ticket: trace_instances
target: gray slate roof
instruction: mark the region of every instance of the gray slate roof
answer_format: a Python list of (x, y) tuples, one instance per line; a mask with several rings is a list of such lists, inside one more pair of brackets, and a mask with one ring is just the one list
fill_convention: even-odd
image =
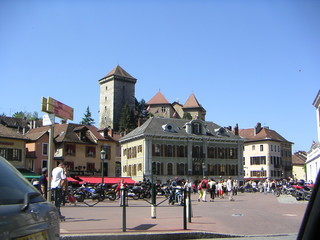
[[(160, 136), (167, 137), (198, 137), (203, 138), (201, 137), (206, 137), (214, 139), (237, 140), (243, 140), (242, 138), (234, 134), (233, 132), (223, 128), (225, 130), (225, 134), (221, 135), (217, 134), (217, 129), (221, 129), (222, 127), (212, 122), (203, 121), (199, 120), (191, 120), (192, 121), (197, 121), (202, 123), (206, 126), (207, 132), (201, 135), (193, 134), (187, 134), (185, 126), (190, 120), (179, 119), (169, 118), (157, 118), (153, 117), (155, 118), (150, 118), (141, 126), (135, 129), (120, 139), (120, 143), (126, 141), (132, 138), (143, 136), (157, 136), (162, 137)], [(173, 126), (174, 131), (170, 132), (163, 130), (162, 126), (168, 124)]]

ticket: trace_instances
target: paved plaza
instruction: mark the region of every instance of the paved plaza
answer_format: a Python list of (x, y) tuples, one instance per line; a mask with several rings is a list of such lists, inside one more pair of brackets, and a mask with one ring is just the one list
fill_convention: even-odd
[[(88, 200), (87, 205), (83, 203), (79, 203), (62, 207), (62, 214), (66, 216), (66, 221), (61, 223), (60, 227), (61, 237), (102, 234), (113, 236), (125, 234), (142, 234), (184, 233), (199, 233), (222, 234), (235, 236), (252, 235), (266, 236), (271, 234), (275, 236), (290, 236), (284, 239), (294, 239), (299, 229), (307, 204), (305, 201), (298, 201), (290, 196), (281, 196), (278, 198), (271, 194), (255, 193), (241, 193), (235, 196), (235, 201), (231, 202), (226, 198), (222, 199), (216, 198), (214, 202), (197, 202), (197, 194), (192, 194), (192, 214), (191, 223), (187, 221), (187, 230), (184, 230), (183, 211), (183, 207), (175, 205), (168, 205), (168, 201), (165, 201), (156, 208), (156, 218), (151, 218), (151, 206), (145, 200), (129, 200), (126, 209), (126, 221), (123, 221), (123, 208), (119, 206), (119, 201), (112, 201), (106, 200), (97, 204), (92, 206), (95, 202)], [(157, 204), (164, 199), (163, 197), (157, 197)]]

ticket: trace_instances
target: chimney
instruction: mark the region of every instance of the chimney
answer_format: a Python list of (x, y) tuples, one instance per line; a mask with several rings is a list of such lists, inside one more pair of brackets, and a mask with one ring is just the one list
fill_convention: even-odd
[(254, 130), (254, 135), (256, 135), (261, 131), (262, 127), (261, 128), (261, 123), (258, 122), (255, 127)]
[(113, 129), (111, 128), (109, 128), (108, 131), (108, 136), (113, 137), (114, 135)]
[(140, 118), (138, 118), (138, 127), (140, 127), (142, 122), (142, 119)]
[(239, 131), (238, 124), (236, 124), (236, 126), (234, 128), (234, 134), (238, 136), (239, 135)]

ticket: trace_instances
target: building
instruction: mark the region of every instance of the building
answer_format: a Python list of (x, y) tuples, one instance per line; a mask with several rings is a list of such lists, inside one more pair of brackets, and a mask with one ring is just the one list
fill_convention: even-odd
[[(67, 164), (69, 172), (79, 175), (101, 175), (102, 162), (105, 176), (113, 177), (117, 175), (116, 172), (120, 172), (120, 164), (115, 162), (116, 143), (112, 138), (99, 133), (97, 128), (93, 126), (68, 123), (62, 124), (54, 124), (54, 159), (51, 167), (54, 168), (61, 162), (65, 162)], [(40, 174), (42, 167), (47, 167), (49, 151), (49, 126), (32, 129), (25, 135), (29, 140), (26, 145), (29, 162), (33, 162), (34, 170)], [(106, 157), (102, 160), (100, 156), (102, 149), (106, 151)]]
[(299, 180), (301, 179), (306, 180), (305, 161), (306, 163), (307, 157), (307, 153), (304, 151), (299, 151), (295, 153), (294, 154), (292, 157), (292, 176), (295, 180)]
[(99, 128), (102, 129), (110, 127), (116, 131), (118, 131), (119, 127), (119, 122), (123, 108), (126, 105), (133, 110), (135, 106), (135, 84), (137, 80), (128, 73), (118, 65), (109, 72), (106, 76), (99, 80), (100, 88), (100, 95)]
[(205, 109), (201, 106), (193, 93), (188, 98), (184, 105), (183, 105), (178, 102), (174, 102), (171, 104), (160, 91), (155, 95), (146, 103), (148, 106), (147, 110), (151, 116), (157, 117), (172, 118), (184, 118), (185, 114), (189, 114), (192, 119), (199, 119), (205, 121), (205, 117), (206, 113)]
[(230, 176), (241, 181), (243, 180), (242, 171), (242, 152), (244, 140), (231, 131), (220, 126), (212, 122), (206, 122), (200, 119), (188, 120), (172, 118), (161, 118), (151, 117), (144, 124), (138, 127), (120, 139), (122, 153), (121, 157), (122, 173), (122, 177), (132, 177), (135, 181), (140, 181), (147, 178), (164, 182), (170, 179), (175, 178), (185, 179), (189, 178), (193, 181), (201, 179), (204, 175), (218, 179)]
[(1, 124), (0, 125), (0, 156), (4, 157), (7, 160), (14, 166), (17, 168), (26, 168), (28, 165), (25, 158), (26, 154), (26, 146), (27, 138), (23, 135), (16, 129), (7, 127)]
[(266, 127), (262, 127), (260, 122), (253, 128), (239, 130), (239, 135), (245, 139), (243, 153), (244, 177), (246, 181), (251, 179), (255, 180), (266, 179), (278, 179), (292, 177), (292, 144), (294, 143), (288, 141), (277, 132)]
[(320, 90), (319, 90), (317, 95), (313, 102), (313, 106), (316, 108), (317, 128), (318, 137), (318, 141), (313, 142), (313, 143), (310, 150), (308, 151), (307, 156), (306, 167), (307, 177), (307, 181), (310, 181), (315, 182), (319, 171), (320, 165)]

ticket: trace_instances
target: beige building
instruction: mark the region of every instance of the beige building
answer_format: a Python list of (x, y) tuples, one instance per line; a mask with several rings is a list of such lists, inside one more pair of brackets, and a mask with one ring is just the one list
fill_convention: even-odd
[(192, 120), (188, 120), (172, 118), (158, 118), (154, 117), (148, 119), (145, 123), (120, 139), (122, 154), (121, 158), (122, 172), (122, 177), (131, 177), (137, 181), (141, 181), (144, 177), (155, 180), (159, 180), (163, 182), (173, 178), (185, 179), (190, 178), (192, 181), (201, 179), (204, 175), (218, 179), (230, 176), (241, 181), (243, 180), (242, 171), (242, 157), (243, 139), (236, 135), (231, 131), (220, 126), (212, 122), (206, 122), (198, 119)]
[(246, 181), (251, 179), (255, 180), (266, 179), (278, 179), (292, 177), (292, 144), (294, 143), (288, 141), (275, 131), (270, 129), (267, 127), (262, 127), (259, 122), (254, 128), (246, 129), (239, 129), (239, 135), (245, 139), (243, 153), (244, 177)]
[(26, 146), (27, 138), (23, 135), (16, 131), (16, 129), (13, 129), (0, 124), (0, 156), (4, 157), (7, 160), (14, 166), (18, 168), (26, 168), (28, 164), (25, 159), (26, 153)]
[(303, 151), (298, 151), (300, 152), (296, 152), (292, 157), (292, 176), (295, 180), (299, 180), (301, 179), (306, 180), (305, 161), (306, 163), (307, 157), (307, 153)]

